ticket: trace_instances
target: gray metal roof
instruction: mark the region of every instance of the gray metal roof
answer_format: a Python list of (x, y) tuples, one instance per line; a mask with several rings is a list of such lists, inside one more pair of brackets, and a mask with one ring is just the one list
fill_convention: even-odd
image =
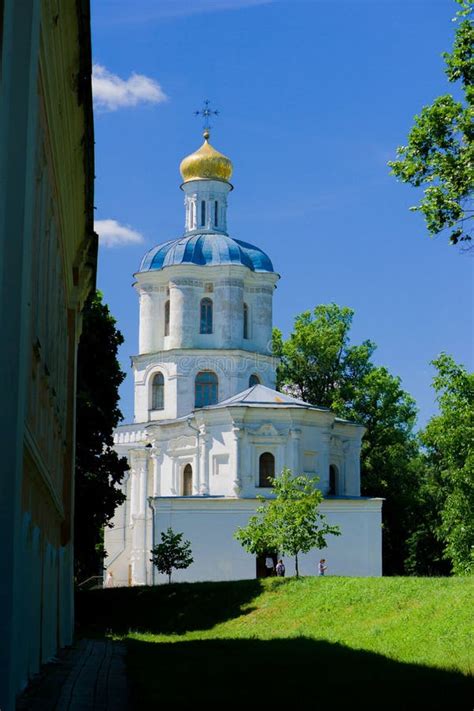
[(257, 384), (233, 396), (214, 405), (207, 406), (199, 409), (213, 409), (234, 406), (261, 406), (265, 407), (288, 408), (288, 407), (306, 409), (325, 411), (329, 411), (329, 408), (315, 406), (260, 384)]

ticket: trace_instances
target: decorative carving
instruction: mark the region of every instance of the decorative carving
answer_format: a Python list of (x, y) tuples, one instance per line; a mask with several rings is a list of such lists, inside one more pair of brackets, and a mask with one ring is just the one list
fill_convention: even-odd
[(263, 423), (259, 428), (255, 430), (252, 434), (260, 436), (271, 437), (275, 437), (280, 435), (280, 433), (271, 422), (267, 423)]
[(184, 449), (188, 449), (192, 448), (195, 449), (196, 445), (196, 441), (194, 437), (182, 435), (174, 439), (169, 442), (169, 448), (171, 451)]

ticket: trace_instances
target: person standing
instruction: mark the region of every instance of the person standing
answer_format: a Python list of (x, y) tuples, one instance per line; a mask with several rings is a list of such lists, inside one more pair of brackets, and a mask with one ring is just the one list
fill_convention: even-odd
[(273, 558), (269, 555), (267, 555), (265, 560), (266, 576), (266, 577), (273, 576), (275, 571)]
[(328, 566), (326, 565), (326, 561), (325, 559), (321, 559), (318, 565), (318, 575), (320, 576), (324, 576)]
[(284, 577), (285, 575), (285, 567), (283, 561), (280, 559), (277, 564), (276, 567), (276, 575), (279, 577)]

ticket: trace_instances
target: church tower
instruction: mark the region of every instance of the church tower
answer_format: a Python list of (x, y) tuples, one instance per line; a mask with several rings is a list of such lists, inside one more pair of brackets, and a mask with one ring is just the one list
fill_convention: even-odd
[(144, 256), (134, 284), (140, 299), (139, 354), (132, 359), (135, 379), (135, 423), (175, 419), (190, 413), (196, 408), (216, 404), (258, 383), (273, 388), (275, 383), (275, 362), (271, 355), (273, 293), (279, 276), (275, 273), (270, 258), (257, 247), (229, 236), (227, 229), (227, 200), (233, 187), (230, 181), (233, 169), (231, 161), (212, 146), (206, 128), (202, 147), (182, 160), (180, 167), (183, 182), (185, 222), (183, 237), (157, 245)]
[[(326, 408), (274, 390), (276, 361), (271, 354), (273, 296), (278, 277), (268, 256), (257, 247), (229, 236), (227, 225), (227, 202), (232, 190), (232, 162), (209, 143), (209, 131), (205, 129), (203, 146), (180, 162), (185, 219), (183, 237), (154, 246), (144, 257), (134, 283), (140, 299), (139, 354), (133, 357), (135, 397), (135, 423), (122, 423), (115, 431), (114, 446), (119, 455), (127, 457), (130, 468), (120, 485), (126, 500), (115, 512), (112, 528), (105, 529), (108, 579), (119, 585), (163, 583), (163, 578), (151, 565), (149, 552), (169, 526), (191, 541), (195, 564), (177, 574), (179, 580), (239, 580), (262, 575), (262, 558), (247, 554), (233, 537), (237, 527), (246, 525), (264, 497), (274, 497), (273, 480), (286, 466), (293, 472), (315, 478), (325, 499), (321, 507), (330, 522), (341, 526), (342, 536), (331, 541), (328, 551), (332, 572), (341, 575), (381, 575), (381, 500), (360, 498), (360, 454), (363, 426), (340, 419)], [(299, 561), (304, 575), (315, 572), (316, 550)]]

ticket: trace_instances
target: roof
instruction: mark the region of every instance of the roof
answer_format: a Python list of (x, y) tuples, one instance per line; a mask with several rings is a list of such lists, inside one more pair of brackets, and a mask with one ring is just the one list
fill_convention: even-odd
[(207, 406), (199, 409), (213, 409), (234, 406), (257, 406), (281, 408), (289, 408), (287, 407), (325, 411), (329, 411), (329, 408), (315, 406), (260, 384), (257, 384), (229, 398), (214, 405)]
[(202, 266), (229, 265), (230, 264), (243, 265), (256, 272), (274, 272), (273, 266), (269, 257), (256, 246), (234, 239), (225, 234), (213, 233), (200, 233), (186, 236), (160, 244), (151, 249), (143, 258), (139, 270), (141, 272), (162, 269), (169, 266), (185, 264), (194, 264)]

